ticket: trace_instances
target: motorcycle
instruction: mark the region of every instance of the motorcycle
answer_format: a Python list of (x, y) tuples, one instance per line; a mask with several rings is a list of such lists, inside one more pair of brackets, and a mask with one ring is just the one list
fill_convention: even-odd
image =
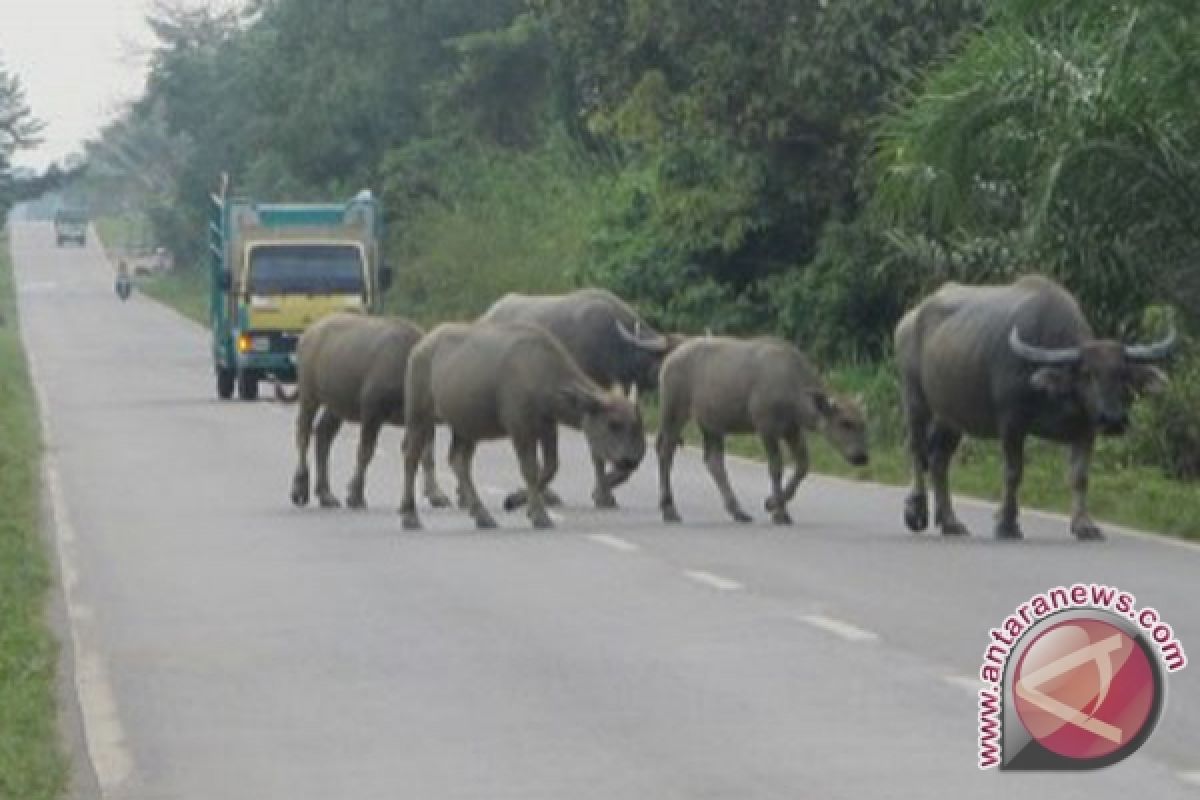
[(132, 283), (128, 274), (122, 273), (117, 276), (115, 283), (115, 291), (117, 295), (122, 301), (126, 301), (130, 296), (132, 289)]

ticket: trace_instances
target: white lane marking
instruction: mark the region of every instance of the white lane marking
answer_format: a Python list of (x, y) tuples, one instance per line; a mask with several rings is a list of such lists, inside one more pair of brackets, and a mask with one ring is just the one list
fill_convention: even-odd
[(685, 570), (684, 574), (693, 581), (700, 583), (721, 591), (737, 591), (743, 588), (742, 584), (738, 582), (709, 572), (697, 570)]
[(81, 716), (88, 756), (103, 798), (109, 798), (133, 773), (133, 762), (118, 713), (116, 697), (103, 656), (98, 650), (89, 647), (81, 633), (81, 626), (93, 616), (93, 610), (78, 599), (77, 594), (80, 573), (75, 548), (77, 537), (71, 521), (52, 445), (53, 441), (48, 406), (37, 363), (30, 351), (26, 350), (26, 358), (38, 408), (43, 440), (42, 470), (43, 486), (49, 505), (49, 517), (62, 583), (63, 595), (74, 658), (74, 683)]
[(1184, 782), (1196, 786), (1200, 786), (1200, 770), (1196, 771), (1180, 771), (1176, 773), (1178, 778)]
[(984, 685), (981, 681), (974, 677), (962, 675), (945, 675), (941, 677), (945, 683), (977, 695)]
[(586, 537), (597, 543), (622, 552), (636, 552), (640, 550), (639, 546), (622, 538), (608, 534), (591, 534)]
[(864, 629), (847, 622), (819, 614), (809, 614), (798, 617), (801, 621), (851, 642), (867, 642), (876, 641), (880, 638), (878, 634)]

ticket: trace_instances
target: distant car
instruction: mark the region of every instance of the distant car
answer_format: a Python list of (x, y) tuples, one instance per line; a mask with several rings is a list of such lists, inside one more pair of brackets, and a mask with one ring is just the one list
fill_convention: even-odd
[(86, 246), (87, 228), (87, 216), (83, 211), (63, 209), (56, 212), (54, 222), (56, 246), (62, 247), (67, 241), (81, 247)]

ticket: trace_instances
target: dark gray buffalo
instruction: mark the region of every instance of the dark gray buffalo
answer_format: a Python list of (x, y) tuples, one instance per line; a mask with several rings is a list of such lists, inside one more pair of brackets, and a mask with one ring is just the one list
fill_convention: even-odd
[[(452, 431), (449, 460), (459, 484), (460, 502), (467, 507), (479, 528), (495, 527), (495, 522), (481, 502), (471, 477), (471, 464), (478, 441), (510, 438), (525, 482), (529, 516), (536, 528), (553, 527), (542, 494), (557, 470), (557, 427), (560, 423), (583, 430), (593, 454), (631, 471), (645, 454), (645, 436), (639, 408), (621, 393), (604, 389), (582, 372), (559, 341), (538, 325), (481, 322), (471, 326), (448, 324), (434, 329), (414, 350), (408, 365), (405, 452), (405, 491), (401, 509), (405, 528), (420, 528), (413, 496), (417, 460), (429, 447), (436, 423), (445, 423)], [(537, 452), (540, 445), (544, 462), (539, 466)]]
[(1008, 286), (982, 287), (947, 284), (906, 314), (895, 329), (895, 347), (901, 376), (913, 467), (913, 485), (905, 507), (905, 522), (912, 531), (923, 531), (930, 523), (924, 473), (929, 472), (933, 483), (936, 523), (944, 534), (968, 534), (953, 510), (948, 483), (949, 463), (963, 435), (1001, 440), (1005, 464), (1004, 495), (995, 526), (996, 537), (1020, 538), (1017, 494), (1022, 476), (1026, 435), (1032, 435), (1070, 446), (1071, 532), (1080, 539), (1103, 538), (1085, 508), (1089, 465), (1096, 434), (1121, 434), (1127, 429), (1132, 396), (1164, 387), (1168, 378), (1151, 364), (1164, 360), (1172, 350), (1174, 335), (1150, 346), (1134, 346), (1096, 338), (1073, 296), (1058, 284), (1042, 276), (1027, 276)]
[[(331, 446), (344, 420), (361, 424), (356, 468), (348, 489), (347, 504), (353, 508), (365, 508), (365, 475), (375, 451), (380, 428), (385, 424), (403, 425), (405, 409), (405, 373), (410, 353), (424, 333), (421, 328), (405, 320), (368, 317), (347, 312), (326, 316), (305, 331), (297, 346), (297, 392), (290, 397), (277, 386), (277, 393), (283, 401), (299, 403), (296, 425), (297, 464), (291, 495), (293, 503), (302, 507), (308, 503), (310, 490), (307, 454), (317, 411), (322, 411), (316, 422), (316, 495), (321, 507), (335, 507), (340, 504), (329, 488), (328, 461)], [(425, 492), (433, 506), (448, 506), (448, 500), (437, 485), (431, 449), (424, 454)]]
[[(673, 458), (686, 423), (693, 418), (702, 432), (705, 462), (732, 518), (739, 522), (751, 522), (731, 490), (724, 464), (724, 437), (731, 433), (758, 433), (767, 452), (771, 494), (765, 504), (776, 524), (790, 524), (787, 507), (809, 467), (805, 431), (820, 431), (852, 465), (866, 465), (868, 458), (865, 418), (856, 403), (830, 394), (814, 367), (795, 346), (774, 337), (743, 339), (712, 336), (692, 339), (678, 347), (664, 362), (660, 378), (661, 424), (656, 446), (659, 463), (660, 506), (665, 522), (679, 522), (670, 481)], [(784, 486), (781, 442), (786, 444), (794, 460), (794, 474)]]
[[(586, 288), (561, 295), (538, 296), (509, 293), (497, 300), (479, 320), (491, 322), (522, 322), (536, 324), (546, 329), (560, 341), (584, 373), (602, 388), (621, 387), (628, 391), (636, 387), (643, 391), (653, 390), (657, 384), (658, 372), (663, 359), (682, 339), (678, 336), (661, 334), (648, 327), (628, 304), (606, 289)], [(616, 466), (608, 472), (604, 462), (593, 450), (592, 459), (596, 478), (593, 499), (597, 508), (616, 508), (616, 503), (612, 490), (626, 481), (633, 470)], [(515, 492), (506, 498), (505, 507), (511, 509), (524, 503), (523, 492)]]

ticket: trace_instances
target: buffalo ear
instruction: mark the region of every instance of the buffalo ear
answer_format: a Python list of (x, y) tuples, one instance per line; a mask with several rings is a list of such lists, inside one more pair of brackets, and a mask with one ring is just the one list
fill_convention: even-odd
[(1163, 392), (1169, 384), (1169, 379), (1166, 373), (1157, 367), (1145, 365), (1135, 365), (1130, 368), (1130, 382), (1135, 391), (1140, 394), (1157, 394)]
[(565, 386), (560, 389), (560, 395), (578, 414), (589, 415), (597, 413), (602, 407), (601, 401), (588, 391), (578, 386)]
[(1052, 394), (1058, 395), (1067, 394), (1073, 388), (1074, 378), (1070, 369), (1056, 366), (1044, 366), (1035, 370), (1030, 377), (1030, 384), (1036, 389)]

